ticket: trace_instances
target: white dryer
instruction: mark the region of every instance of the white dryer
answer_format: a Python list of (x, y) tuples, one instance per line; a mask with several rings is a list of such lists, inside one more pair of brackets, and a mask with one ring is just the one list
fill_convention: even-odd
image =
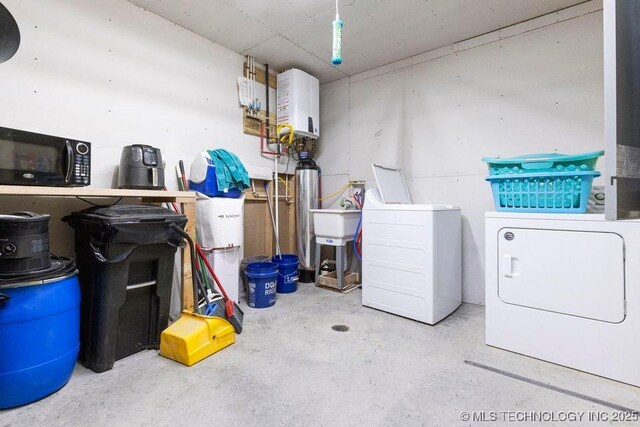
[(640, 221), (606, 221), (603, 215), (493, 213), (486, 213), (486, 344), (638, 386), (640, 386), (640, 281)]
[(461, 216), (460, 209), (450, 205), (427, 205), (413, 204), (400, 170), (373, 165), (378, 188), (367, 191), (363, 209), (362, 240), (362, 305), (374, 308), (430, 324), (435, 324), (456, 310), (461, 305)]

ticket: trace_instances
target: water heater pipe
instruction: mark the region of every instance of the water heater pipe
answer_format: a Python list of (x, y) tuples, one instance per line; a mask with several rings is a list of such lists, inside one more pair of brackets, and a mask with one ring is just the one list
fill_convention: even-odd
[(276, 240), (276, 253), (280, 254), (280, 243), (277, 234), (275, 234), (276, 226), (272, 205), (271, 196), (269, 196), (268, 187), (268, 182), (265, 181), (264, 186), (265, 192), (267, 196), (267, 199), (270, 216), (272, 221), (272, 225), (274, 229), (274, 236)]
[[(260, 150), (261, 154), (268, 155), (272, 155), (277, 156), (279, 153), (268, 150), (269, 149), (265, 147), (264, 140), (264, 125), (262, 122), (260, 125)], [(284, 155), (285, 153), (284, 148), (283, 150), (280, 154), (280, 155)]]
[(269, 84), (269, 66), (268, 62), (265, 66), (265, 73), (266, 99), (265, 98), (266, 108), (265, 114), (266, 116), (266, 124), (267, 128), (266, 132), (267, 144), (270, 140), (270, 118), (269, 91), (270, 93)]
[[(281, 255), (279, 241), (279, 192), (278, 190), (279, 186), (278, 177), (279, 179), (278, 170), (278, 163), (280, 150), (280, 146), (278, 143), (276, 146), (276, 151), (278, 154), (274, 156), (274, 174), (275, 196), (274, 200), (275, 208), (275, 221), (274, 230), (276, 241), (276, 255)], [(265, 64), (266, 72), (266, 79), (267, 99), (268, 103), (269, 85), (269, 68), (268, 64)], [(267, 109), (267, 135), (270, 136), (269, 121), (269, 112)], [(267, 142), (269, 142), (269, 138), (267, 136)]]

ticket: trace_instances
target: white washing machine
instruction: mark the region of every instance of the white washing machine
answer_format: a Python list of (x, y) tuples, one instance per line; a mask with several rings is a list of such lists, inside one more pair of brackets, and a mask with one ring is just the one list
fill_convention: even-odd
[(455, 311), (461, 305), (461, 214), (460, 209), (450, 205), (427, 205), (413, 204), (400, 170), (373, 165), (378, 188), (367, 191), (363, 209), (362, 262), (362, 305), (374, 308), (433, 325)]
[(525, 214), (492, 212), (486, 215), (486, 344), (501, 348), (634, 385), (640, 386), (640, 276), (640, 221), (606, 221), (603, 214)]

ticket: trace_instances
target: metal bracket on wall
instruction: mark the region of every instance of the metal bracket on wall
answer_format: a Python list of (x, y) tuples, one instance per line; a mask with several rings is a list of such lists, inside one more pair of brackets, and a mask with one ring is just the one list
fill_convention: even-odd
[[(251, 178), (251, 187), (253, 195), (256, 199), (268, 199), (274, 197), (269, 196), (266, 192), (260, 193), (257, 189), (255, 185), (255, 180)], [(288, 195), (288, 187), (285, 187), (285, 195), (279, 195), (277, 200), (283, 200), (287, 202), (287, 204), (293, 204), (293, 195)]]

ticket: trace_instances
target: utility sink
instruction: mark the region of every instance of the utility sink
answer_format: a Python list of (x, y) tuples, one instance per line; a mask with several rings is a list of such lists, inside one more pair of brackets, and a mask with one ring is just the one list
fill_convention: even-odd
[(314, 230), (317, 243), (325, 244), (342, 245), (349, 241), (353, 240), (354, 234), (360, 219), (361, 211), (357, 210), (327, 209), (312, 209), (309, 211), (313, 214)]

